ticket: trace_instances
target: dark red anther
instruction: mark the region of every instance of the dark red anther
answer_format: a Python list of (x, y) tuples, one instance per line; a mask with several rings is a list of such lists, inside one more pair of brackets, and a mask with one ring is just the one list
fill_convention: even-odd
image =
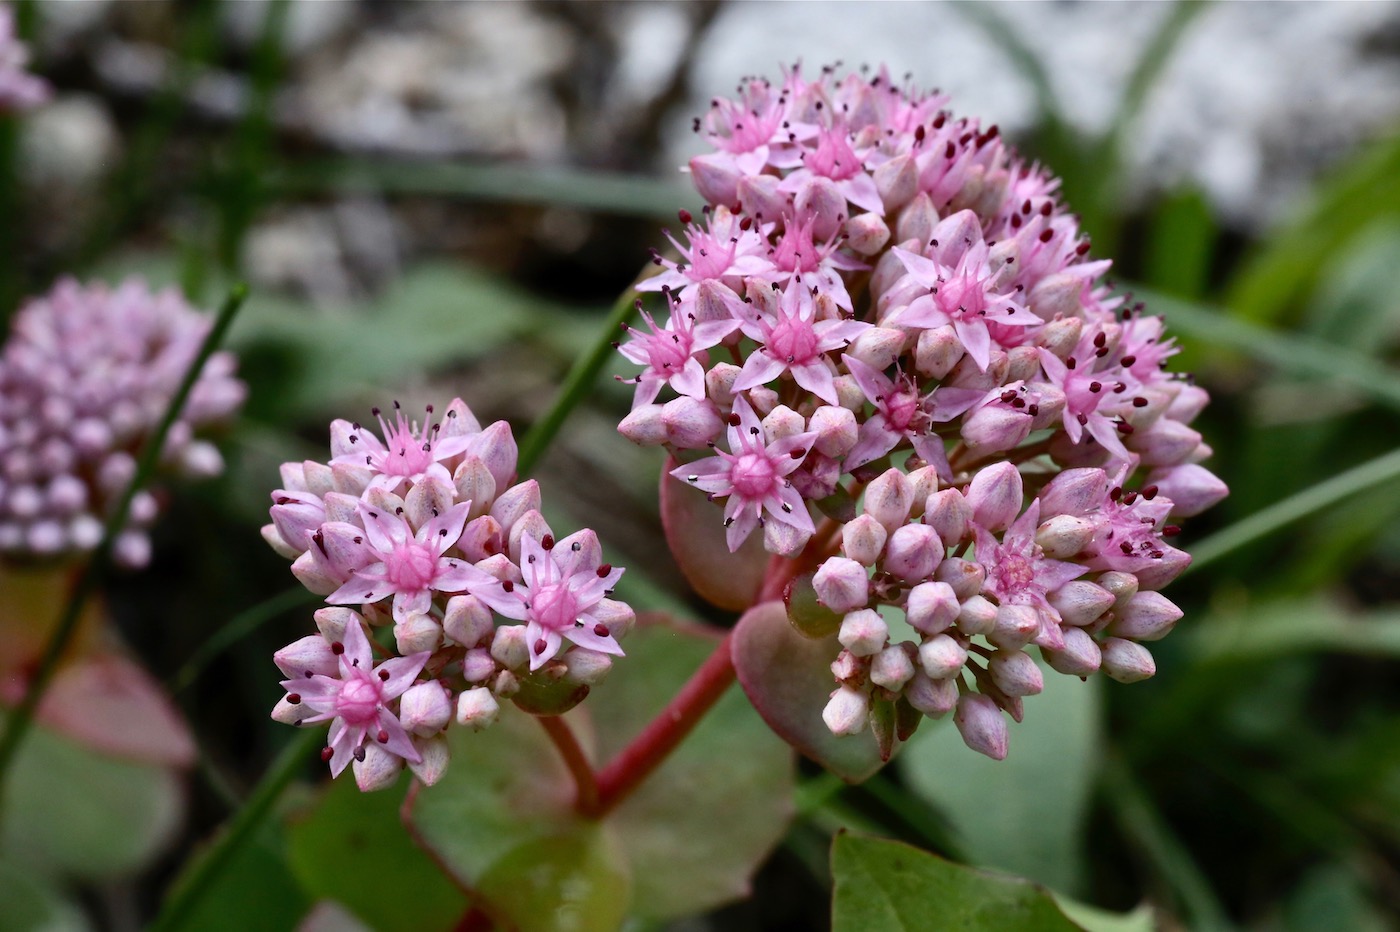
[(538, 655), (543, 653), (548, 647), (547, 641), (543, 638), (540, 638), (535, 641), (533, 646), (534, 652)]
[(1123, 488), (1120, 486), (1112, 489), (1109, 494), (1110, 499), (1115, 502), (1119, 501), (1123, 493)]
[(1043, 230), (1039, 237), (1040, 242), (1047, 243), (1053, 239), (1054, 233), (1052, 229), (1046, 228), (1048, 229)]
[(382, 744), (386, 744), (389, 739), (389, 735), (386, 730), (380, 729), (376, 735), (376, 740)]
[(1136, 363), (1136, 356), (1131, 354), (1123, 357), (1120, 364), (1125, 368), (1129, 368)]
[(364, 762), (366, 755), (365, 747), (361, 746), (354, 749), (353, 756), (357, 762)]
[(1099, 393), (1102, 389), (1102, 385), (1099, 381), (1094, 381), (1089, 384), (1088, 388), (1091, 393)]
[(380, 680), (387, 682), (390, 676), (389, 671), (382, 669), (376, 672)]
[(1156, 485), (1150, 485), (1141, 490), (1141, 496), (1146, 500), (1150, 501), (1154, 499), (1158, 493), (1159, 489)]
[(322, 749), (320, 753), (320, 759), (324, 762), (329, 762), (334, 755), (334, 748), (327, 746)]
[(1130, 435), (1134, 433), (1134, 427), (1125, 421), (1120, 420), (1114, 424), (1116, 428), (1122, 435)]
[(1106, 333), (1100, 332), (1095, 335), (1093, 343), (1096, 347), (1104, 347), (1107, 341)]
[(594, 625), (593, 632), (597, 637), (607, 637), (610, 633), (606, 626), (600, 623)]
[(343, 654), (345, 650), (344, 644), (338, 640), (330, 644), (333, 655), (339, 656)]
[(727, 424), (731, 427), (736, 427), (740, 426), (741, 420), (737, 413), (731, 413), (727, 420)]
[(1083, 256), (1090, 250), (1091, 244), (1089, 240), (1084, 240), (1076, 246), (1075, 252), (1077, 256)]
[(296, 705), (301, 703), (301, 696), (296, 693), (289, 693), (286, 698), (289, 704)]
[(606, 578), (611, 572), (613, 568), (610, 563), (603, 563), (597, 568), (596, 573), (599, 578)]
[(1168, 525), (1163, 528), (1161, 533), (1163, 537), (1173, 537), (1177, 535), (1181, 532), (1181, 527), (1176, 525)]
[(1147, 406), (1149, 403), (1146, 397), (1138, 396), (1133, 398), (1132, 403), (1135, 407), (1141, 408)]
[(1126, 541), (1120, 542), (1120, 550), (1126, 555), (1132, 555), (1133, 551), (1131, 545)]
[(550, 534), (545, 534), (540, 542), (542, 549), (549, 551), (553, 549), (556, 543), (554, 537)]
[(514, 587), (513, 581), (509, 580), (503, 580), (501, 584), (503, 591), (508, 593), (513, 591)]
[(678, 212), (678, 218), (682, 224), (690, 224), (693, 220), (692, 214), (687, 210), (682, 208)]

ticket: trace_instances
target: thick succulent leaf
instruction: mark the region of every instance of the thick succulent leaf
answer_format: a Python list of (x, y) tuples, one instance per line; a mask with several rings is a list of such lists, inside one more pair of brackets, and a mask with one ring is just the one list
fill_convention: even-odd
[(92, 928), (82, 911), (77, 905), (68, 901), (44, 879), (31, 874), (21, 863), (0, 859), (0, 904), (4, 905), (3, 927), (28, 932), (86, 932)]
[(373, 928), (383, 930), (448, 928), (468, 909), (467, 897), (404, 832), (400, 811), (406, 779), (397, 790), (362, 794), (351, 779), (330, 782), (310, 809), (291, 816), (287, 830), (287, 861), (292, 872), (310, 898), (335, 900)]
[(1077, 891), (1081, 877), (1083, 825), (1095, 779), (1102, 767), (1100, 730), (1101, 682), (1095, 677), (1086, 682), (1045, 669), (1045, 692), (1025, 700), (1025, 720), (1011, 729), (1010, 752), (1004, 761), (995, 761), (967, 749), (955, 728), (940, 725), (926, 728), (910, 740), (898, 764), (908, 787), (945, 813), (961, 837), (963, 849), (975, 864), (1013, 872), (1070, 893)]
[(0, 826), (0, 846), (6, 854), (38, 869), (63, 871), (83, 878), (102, 879), (131, 873), (149, 864), (169, 844), (178, 828), (185, 799), (176, 771), (159, 765), (120, 760), (97, 754), (42, 727), (33, 728), (13, 765), (7, 787), (5, 817)]
[(832, 932), (907, 932), (919, 929), (956, 929), (965, 932), (999, 932), (1008, 928), (1024, 932), (1070, 932), (1081, 929), (1061, 912), (1045, 889), (1020, 878), (996, 874), (954, 864), (902, 843), (841, 833), (832, 844), (832, 870), (834, 882)]
[[(751, 874), (783, 837), (793, 812), (794, 760), (791, 750), (768, 729), (739, 689), (731, 688), (659, 769), (610, 816), (633, 870), (633, 915), (659, 920), (687, 916), (748, 894)], [(628, 654), (611, 678), (596, 690), (586, 705), (597, 726), (600, 755), (608, 760), (654, 717), (720, 641), (713, 631), (673, 625), (651, 625), (639, 628), (624, 644)]]
[(93, 749), (112, 756), (181, 767), (192, 766), (196, 755), (194, 742), (183, 719), (152, 677), (126, 657), (110, 654), (89, 656), (63, 667), (55, 677), (40, 706), (37, 720)]
[(834, 636), (815, 641), (799, 634), (789, 622), (786, 609), (780, 601), (759, 604), (744, 614), (736, 628), (733, 645), (734, 662), (740, 683), (753, 706), (773, 730), (796, 749), (850, 783), (858, 783), (878, 771), (883, 763), (877, 743), (869, 732), (846, 737), (832, 735), (821, 715), (835, 684), (829, 667), (841, 649)]
[[(452, 729), (453, 763), (440, 783), (412, 794), (406, 815), (420, 840), (462, 885), (478, 893), (485, 910), (523, 930), (560, 928), (564, 917), (578, 929), (616, 928), (626, 915), (665, 919), (697, 912), (744, 894), (752, 872), (783, 836), (791, 810), (792, 760), (789, 751), (772, 736), (736, 690), (722, 698), (692, 734), (640, 788), (600, 823), (582, 819), (573, 810), (575, 785), (541, 726), (514, 706), (505, 706), (496, 725), (478, 734)], [(667, 701), (718, 642), (713, 633), (645, 619), (624, 643), (627, 655), (582, 706), (565, 716), (586, 749), (604, 758), (626, 744)]]
[(661, 516), (668, 546), (683, 574), (697, 594), (718, 607), (733, 611), (742, 611), (754, 603), (759, 592), (769, 557), (762, 547), (762, 534), (752, 533), (738, 551), (730, 553), (726, 540), (722, 511), (701, 492), (672, 477), (669, 472), (679, 464), (669, 457), (661, 474), (660, 497)]
[(790, 623), (804, 636), (817, 639), (828, 638), (838, 632), (843, 616), (822, 605), (813, 586), (814, 573), (804, 573), (793, 579), (784, 590), (784, 601)]

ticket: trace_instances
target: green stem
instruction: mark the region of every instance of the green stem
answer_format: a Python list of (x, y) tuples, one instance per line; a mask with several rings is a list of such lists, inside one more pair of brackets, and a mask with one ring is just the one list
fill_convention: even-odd
[(622, 293), (615, 302), (596, 341), (589, 351), (576, 360), (549, 411), (532, 425), (521, 441), (517, 471), (522, 475), (529, 474), (555, 437), (570, 413), (590, 391), (599, 373), (615, 351), (613, 347), (622, 327), (634, 313), (637, 296), (635, 284), (651, 274), (652, 269), (646, 268)]
[(303, 768), (311, 752), (326, 737), (320, 728), (311, 728), (299, 735), (285, 747), (265, 774), (251, 797), (232, 819), (223, 835), (195, 864), (166, 900), (164, 907), (147, 932), (161, 932), (181, 928), (210, 887), (218, 878), (224, 867), (261, 824), (281, 794)]
[(171, 695), (177, 695), (190, 686), (210, 662), (231, 646), (246, 637), (262, 625), (290, 609), (319, 600), (321, 598), (299, 586), (267, 599), (236, 615), (199, 646), (168, 684)]
[(0, 799), (3, 799), (4, 782), (18, 750), (32, 723), (35, 712), (77, 627), (84, 607), (97, 588), (100, 576), (110, 559), (114, 540), (125, 525), (133, 499), (155, 470), (166, 440), (206, 362), (221, 342), (246, 296), (246, 286), (238, 285), (232, 289), (168, 405), (162, 419), (143, 447), (134, 476), (109, 514), (102, 538), (83, 568), (63, 613), (46, 646), (45, 652), (20, 704), (11, 717), (0, 743)]
[(1224, 529), (1192, 546), (1193, 559), (1190, 570), (1198, 569), (1215, 561), (1235, 550), (1268, 536), (1291, 523), (1323, 510), (1352, 495), (1395, 480), (1400, 474), (1400, 448), (1332, 477), (1268, 507)]

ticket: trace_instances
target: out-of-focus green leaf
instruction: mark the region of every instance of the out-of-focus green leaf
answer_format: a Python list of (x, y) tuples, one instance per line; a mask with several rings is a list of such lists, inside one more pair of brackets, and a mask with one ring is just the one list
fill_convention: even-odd
[(1281, 928), (1287, 932), (1309, 932), (1320, 929), (1344, 929), (1350, 932), (1382, 932), (1393, 927), (1393, 917), (1386, 916), (1367, 895), (1364, 882), (1358, 871), (1338, 864), (1330, 864), (1311, 869), (1293, 889), (1284, 904)]
[(1018, 874), (1070, 893), (1077, 891), (1082, 880), (1082, 828), (1101, 759), (1100, 682), (1095, 677), (1085, 682), (1046, 670), (1044, 692), (1025, 701), (1026, 720), (1012, 729), (1010, 751), (1005, 761), (994, 761), (969, 750), (953, 727), (927, 728), (913, 737), (900, 760), (900, 772), (908, 786), (943, 812), (956, 829), (963, 848), (973, 863)]
[(956, 929), (965, 932), (998, 932), (1012, 928), (1024, 932), (1070, 932), (1081, 928), (1064, 916), (1045, 889), (1023, 879), (960, 866), (899, 842), (842, 834), (834, 840), (832, 850), (832, 873), (835, 881), (832, 922), (833, 932), (907, 932), (926, 929)]
[(775, 601), (756, 606), (742, 616), (735, 633), (734, 658), (739, 681), (755, 708), (773, 730), (796, 749), (849, 782), (856, 783), (868, 778), (883, 765), (876, 742), (868, 732), (838, 738), (823, 722), (822, 712), (834, 687), (830, 666), (842, 649), (834, 636), (819, 640), (805, 638), (791, 626), (783, 603)]
[(1316, 188), (1310, 200), (1288, 222), (1264, 238), (1234, 279), (1223, 302), (1238, 319), (1260, 323), (1281, 322), (1303, 297), (1312, 293), (1321, 269), (1335, 256), (1350, 251), (1354, 235), (1379, 217), (1395, 214), (1400, 208), (1400, 135), (1379, 141), (1353, 161), (1341, 167), (1328, 182)]
[(193, 907), (182, 928), (204, 932), (245, 932), (250, 929), (292, 929), (311, 904), (311, 900), (295, 879), (284, 856), (281, 833), (266, 827), (259, 836), (233, 854), (207, 889), (205, 896)]
[(351, 779), (330, 782), (312, 809), (291, 819), (287, 829), (289, 866), (311, 899), (333, 899), (379, 930), (420, 930), (449, 929), (468, 907), (466, 896), (410, 838), (400, 818), (401, 791), (361, 793)]
[(1086, 904), (1051, 891), (1052, 898), (1064, 914), (1076, 924), (1088, 932), (1154, 932), (1161, 927), (1151, 906), (1145, 902), (1129, 913), (1119, 913)]
[(16, 861), (0, 859), (0, 902), (3, 906), (3, 926), (18, 932), (87, 932), (92, 928), (81, 910), (49, 885), (46, 881), (31, 874)]
[(165, 766), (119, 760), (94, 753), (39, 726), (33, 728), (17, 757), (6, 791), (5, 819), (0, 824), (0, 844), (6, 857), (17, 859), (36, 869), (59, 871), (94, 880), (120, 876), (141, 869), (162, 851), (177, 831), (185, 799), (177, 774)]
[(1147, 245), (1145, 283), (1160, 292), (1186, 300), (1200, 299), (1205, 293), (1217, 231), (1209, 204), (1199, 190), (1192, 188), (1175, 193), (1163, 199), (1154, 212)]
[[(698, 912), (744, 894), (752, 871), (781, 838), (791, 814), (792, 760), (789, 750), (770, 733), (737, 690), (725, 695), (665, 763), (602, 821), (583, 820), (573, 809), (575, 787), (557, 752), (537, 723), (511, 706), (503, 709), (499, 722), (480, 734), (450, 732), (454, 762), (439, 785), (418, 792), (409, 811), (417, 835), (462, 883), (479, 893), (488, 909), (525, 930), (562, 928), (564, 919), (582, 929), (615, 928), (626, 914), (659, 921)], [(684, 625), (643, 623), (624, 643), (628, 655), (580, 707), (565, 716), (587, 751), (596, 745), (602, 757), (616, 752), (658, 712), (716, 644), (716, 638)]]
[(1319, 338), (1365, 355), (1377, 356), (1393, 343), (1400, 327), (1400, 303), (1393, 298), (1400, 289), (1400, 222), (1392, 215), (1374, 221), (1355, 236), (1350, 249), (1333, 257), (1321, 270), (1321, 284), (1309, 307), (1304, 327)]
[(1243, 607), (1218, 611), (1183, 635), (1197, 663), (1228, 664), (1277, 658), (1288, 654), (1323, 651), (1381, 657), (1400, 657), (1400, 611), (1381, 611), (1355, 614), (1344, 611), (1335, 600), (1320, 597), (1268, 603), (1252, 603)]

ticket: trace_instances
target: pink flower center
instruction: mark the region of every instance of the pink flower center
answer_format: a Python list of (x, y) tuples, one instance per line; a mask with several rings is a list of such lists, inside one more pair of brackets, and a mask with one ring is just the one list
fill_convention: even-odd
[(730, 478), (736, 493), (742, 498), (751, 500), (764, 498), (772, 491), (776, 478), (776, 472), (772, 463), (766, 452), (752, 452), (739, 455), (732, 468)]
[(816, 151), (804, 154), (804, 164), (813, 173), (837, 181), (848, 179), (861, 168), (861, 162), (840, 130), (827, 130), (822, 132)]
[(349, 725), (364, 725), (375, 718), (381, 703), (381, 687), (371, 674), (357, 669), (351, 671), (349, 679), (345, 681), (334, 702), (336, 714)]
[(411, 539), (395, 546), (393, 550), (384, 557), (387, 578), (399, 592), (416, 592), (427, 588), (436, 575), (437, 554), (430, 548)]
[[(382, 463), (376, 464), (382, 474), (409, 477), (422, 474), (434, 461), (431, 450), (433, 442), (418, 437), (410, 423), (399, 413), (395, 426), (391, 428), (380, 420), (384, 430), (387, 450)], [(430, 431), (425, 431), (425, 436), (429, 435)]]
[(918, 395), (912, 392), (901, 390), (890, 393), (884, 401), (884, 413), (887, 424), (893, 431), (905, 431), (909, 429), (920, 409)]
[(769, 333), (766, 345), (767, 352), (775, 358), (790, 364), (803, 364), (810, 361), (816, 354), (819, 341), (811, 323), (799, 317), (789, 317), (781, 320)]
[(789, 225), (772, 256), (773, 263), (779, 270), (788, 272), (807, 273), (817, 268), (821, 258), (812, 240), (811, 232), (812, 220), (799, 227)]
[(567, 585), (561, 582), (544, 586), (532, 592), (530, 600), (530, 610), (533, 619), (545, 628), (556, 630), (565, 630), (573, 625), (579, 614), (577, 601)]
[(1031, 561), (1026, 557), (1016, 554), (1004, 555), (998, 567), (998, 577), (1001, 590), (1008, 594), (1022, 591), (1031, 586), (1035, 578), (1034, 568)]
[(724, 243), (712, 235), (696, 233), (692, 238), (692, 247), (687, 257), (692, 261), (687, 273), (688, 277), (697, 282), (722, 278), (732, 265), (737, 246), (736, 242)]
[(971, 319), (979, 317), (986, 306), (986, 295), (981, 283), (971, 276), (964, 274), (942, 284), (937, 295), (937, 300), (941, 309), (952, 319)]
[(768, 108), (766, 113), (760, 113), (725, 100), (721, 105), (723, 110), (722, 116), (729, 129), (729, 136), (720, 135), (714, 141), (719, 148), (732, 154), (739, 154), (752, 151), (765, 144), (772, 138), (782, 113), (776, 108)]
[(658, 330), (656, 334), (646, 337), (646, 348), (650, 368), (658, 372), (674, 372), (683, 368), (690, 355), (691, 340), (684, 334)]

